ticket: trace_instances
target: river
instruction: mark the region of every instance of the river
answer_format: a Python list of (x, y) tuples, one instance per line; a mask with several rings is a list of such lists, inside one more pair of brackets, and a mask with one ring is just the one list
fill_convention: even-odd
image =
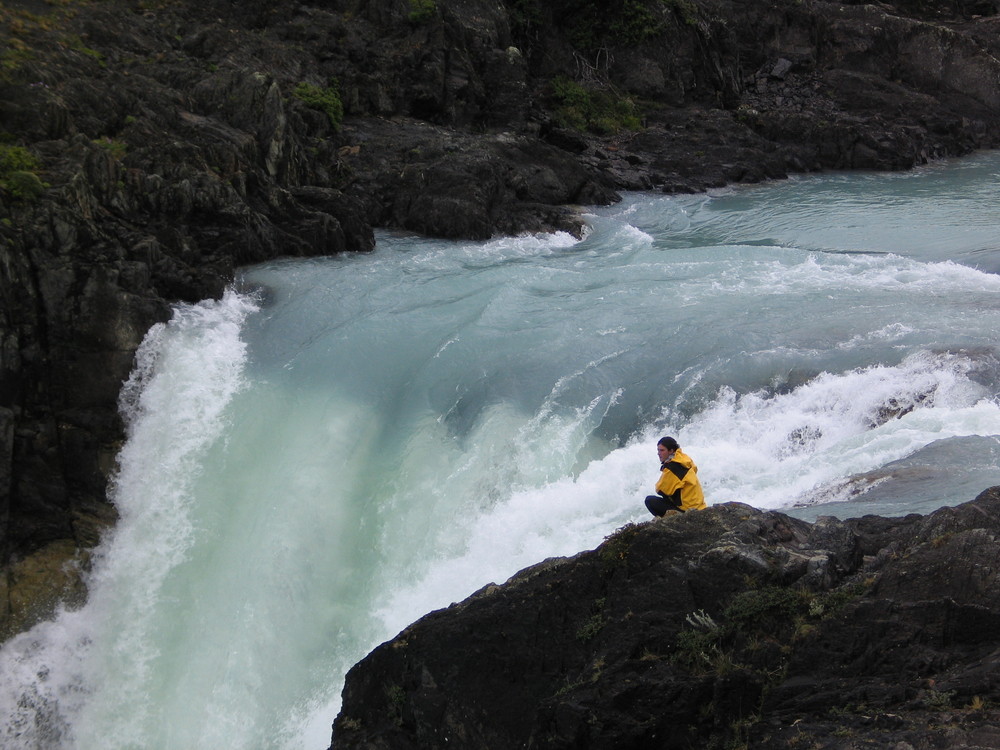
[(589, 209), (584, 240), (561, 234), (454, 243), (383, 231), (373, 254), (277, 262), (246, 269), (224, 299), (177, 307), (172, 321), (150, 330), (121, 398), (129, 432), (111, 494), (122, 519), (97, 550), (88, 603), (9, 641), (0, 652), (4, 749), (326, 749), (345, 673), (352, 664), (412, 621), (547, 557), (592, 549), (619, 526), (648, 519), (642, 500), (659, 476), (655, 439), (673, 434), (696, 462), (709, 504), (738, 501), (803, 517), (918, 514), (965, 501), (1000, 481), (1000, 202), (996, 201), (1000, 154), (988, 153), (896, 174), (825, 174), (683, 196), (628, 193), (618, 205)]

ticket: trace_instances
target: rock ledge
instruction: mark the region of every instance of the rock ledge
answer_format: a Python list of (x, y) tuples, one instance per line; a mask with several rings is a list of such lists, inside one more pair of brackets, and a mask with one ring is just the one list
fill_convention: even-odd
[(960, 506), (902, 518), (820, 519), (813, 524), (736, 503), (619, 529), (595, 550), (529, 567), (504, 584), (487, 586), (465, 601), (426, 616), (371, 653), (348, 673), (332, 747), (404, 750), (408, 748), (760, 748), (888, 748), (919, 750), (1000, 746), (1000, 486)]

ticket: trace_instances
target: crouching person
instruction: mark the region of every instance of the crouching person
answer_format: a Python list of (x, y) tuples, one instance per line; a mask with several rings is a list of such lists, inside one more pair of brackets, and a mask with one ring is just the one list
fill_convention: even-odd
[(662, 437), (657, 444), (657, 450), (661, 463), (661, 475), (655, 487), (657, 494), (645, 497), (646, 508), (655, 516), (662, 517), (667, 514), (702, 509), (706, 507), (702, 488), (697, 475), (697, 468), (692, 459), (681, 450), (679, 445), (673, 437)]

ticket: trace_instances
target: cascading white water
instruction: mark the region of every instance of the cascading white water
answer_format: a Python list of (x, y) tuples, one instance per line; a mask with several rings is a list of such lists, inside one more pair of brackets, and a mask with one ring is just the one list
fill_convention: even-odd
[(693, 196), (628, 195), (621, 204), (589, 213), (590, 233), (582, 242), (562, 234), (458, 244), (383, 233), (373, 255), (279, 262), (245, 270), (239, 288), (218, 302), (178, 307), (171, 322), (150, 331), (122, 399), (129, 432), (112, 495), (122, 520), (98, 551), (87, 605), (17, 637), (0, 649), (4, 748), (248, 748), (326, 748), (346, 670), (371, 648), (423, 614), (542, 559), (591, 548), (624, 523), (645, 520), (643, 500), (658, 475), (655, 438), (673, 433), (697, 462), (709, 503), (738, 501), (801, 515), (922, 512), (967, 500), (1000, 479), (999, 268), (1000, 211), (993, 200), (1000, 156), (987, 154), (902, 175), (827, 175)]
[(121, 403), (129, 437), (119, 459), (120, 469), (111, 493), (121, 517), (116, 528), (100, 546), (89, 581), (89, 602), (82, 610), (62, 613), (55, 622), (45, 623), (5, 644), (2, 654), (4, 680), (0, 688), (4, 712), (3, 747), (148, 747), (146, 728), (161, 715), (161, 695), (174, 689), (164, 685), (165, 616), (171, 609), (167, 588), (172, 571), (188, 557), (197, 540), (191, 512), (196, 501), (193, 488), (203, 466), (203, 456), (225, 429), (224, 410), (241, 385), (245, 346), (238, 335), (244, 318), (253, 308), (246, 299), (229, 293), (221, 302), (179, 308), (170, 325), (153, 326), (138, 353), (135, 371), (123, 389)]

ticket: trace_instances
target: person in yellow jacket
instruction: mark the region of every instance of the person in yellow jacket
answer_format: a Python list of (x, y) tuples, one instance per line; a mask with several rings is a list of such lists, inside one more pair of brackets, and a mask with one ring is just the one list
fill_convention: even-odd
[(645, 500), (646, 507), (655, 516), (661, 517), (670, 511), (683, 512), (705, 508), (704, 494), (697, 475), (697, 467), (691, 458), (682, 451), (677, 441), (672, 437), (662, 437), (657, 444), (657, 450), (661, 463), (661, 475), (655, 487), (658, 494), (647, 496)]

